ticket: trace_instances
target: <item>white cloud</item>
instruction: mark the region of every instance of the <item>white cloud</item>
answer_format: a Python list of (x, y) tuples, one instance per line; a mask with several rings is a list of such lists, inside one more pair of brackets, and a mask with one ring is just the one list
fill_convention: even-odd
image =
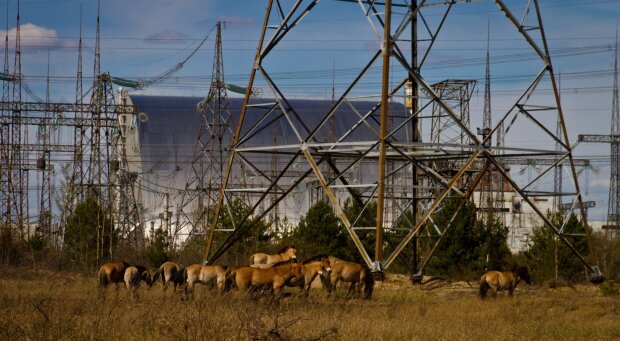
[[(56, 30), (39, 26), (31, 23), (27, 23), (20, 26), (20, 43), (22, 51), (43, 50), (52, 50), (62, 48), (72, 48), (77, 46), (77, 42), (73, 39), (60, 39)], [(12, 28), (8, 30), (9, 46), (10, 49), (14, 49), (17, 30), (17, 28)], [(0, 37), (4, 38), (8, 35), (6, 30), (0, 30)]]

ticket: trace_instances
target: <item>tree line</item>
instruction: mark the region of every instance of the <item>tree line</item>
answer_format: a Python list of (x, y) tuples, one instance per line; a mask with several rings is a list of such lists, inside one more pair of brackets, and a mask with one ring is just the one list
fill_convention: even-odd
[[(460, 204), (460, 198), (448, 198), (432, 216), (432, 221), (424, 225), (415, 243), (419, 254), (425, 256), (439, 239), (434, 224), (442, 230), (452, 221), (449, 231), (444, 235), (423, 273), (455, 280), (475, 280), (486, 270), (509, 270), (519, 265), (528, 265), (538, 281), (558, 280), (576, 282), (587, 280), (586, 269), (568, 247), (561, 242), (550, 228), (539, 226), (533, 229), (527, 250), (513, 254), (508, 247), (509, 230), (497, 216), (489, 215), (484, 220), (478, 219), (474, 205), (468, 202), (458, 211), (456, 219), (452, 219)], [(93, 271), (103, 261), (122, 259), (155, 267), (168, 260), (174, 260), (187, 264), (201, 262), (205, 257), (206, 235), (192, 235), (180, 245), (173, 245), (166, 231), (157, 228), (149, 235), (143, 247), (127, 244), (114, 231), (112, 219), (99, 207), (95, 198), (87, 198), (83, 203), (78, 204), (66, 220), (62, 248), (47, 245), (44, 239), (35, 234), (26, 240), (20, 240), (13, 230), (5, 227), (0, 230), (0, 263), (21, 266), (35, 265), (82, 271)], [(265, 220), (251, 220), (249, 229), (217, 262), (226, 265), (247, 264), (251, 254), (258, 252), (274, 252), (283, 246), (293, 244), (298, 249), (301, 260), (324, 252), (347, 260), (362, 261), (352, 241), (329, 203), (319, 200), (303, 215), (298, 224), (291, 224), (285, 220), (278, 223), (281, 228), (276, 230)], [(593, 245), (597, 253), (598, 261), (607, 278), (618, 280), (620, 265), (620, 241), (600, 232), (593, 234)], [(563, 229), (564, 235), (583, 256), (590, 257), (580, 220), (572, 214), (567, 218), (556, 212), (548, 212), (548, 218)], [(349, 198), (342, 209), (351, 221), (356, 220), (356, 226), (375, 226), (376, 203), (370, 202), (365, 206)], [(239, 200), (234, 200), (220, 219), (218, 228), (225, 231), (238, 227), (244, 217), (250, 214), (251, 208)], [(391, 252), (404, 232), (412, 226), (413, 214), (409, 211), (402, 215), (393, 229), (384, 233), (384, 254)], [(388, 271), (407, 273), (414, 271), (413, 242), (407, 248)], [(370, 229), (355, 231), (372, 259), (374, 256), (375, 230)], [(232, 232), (217, 232), (213, 247), (218, 247)]]

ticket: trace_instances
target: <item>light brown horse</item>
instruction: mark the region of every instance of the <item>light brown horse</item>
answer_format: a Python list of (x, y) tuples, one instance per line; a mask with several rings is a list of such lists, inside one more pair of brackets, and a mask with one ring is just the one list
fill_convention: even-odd
[(218, 291), (222, 292), (225, 287), (225, 276), (226, 270), (224, 267), (217, 265), (208, 265), (194, 264), (184, 268), (184, 277), (186, 282), (185, 293), (190, 293), (193, 297), (195, 284), (198, 283), (205, 285), (209, 285), (212, 287), (216, 287)]
[(162, 264), (154, 273), (153, 282), (156, 282), (161, 275), (163, 290), (162, 294), (164, 297), (170, 283), (173, 283), (175, 293), (177, 291), (177, 287), (185, 282), (185, 279), (183, 275), (183, 266), (174, 262), (169, 261)]
[(287, 282), (287, 286), (299, 287), (304, 293), (306, 297), (309, 295), (309, 291), (312, 283), (317, 275), (322, 276), (329, 276), (332, 270), (330, 265), (329, 256), (325, 255), (317, 255), (303, 262), (301, 267), (302, 279), (292, 278)]
[(140, 285), (140, 282), (144, 282), (148, 285), (149, 289), (153, 284), (151, 275), (147, 268), (141, 265), (137, 265), (135, 266), (131, 266), (126, 269), (124, 276), (124, 281), (129, 294), (133, 299), (137, 298), (137, 290)]
[(531, 284), (531, 279), (528, 268), (524, 266), (522, 266), (513, 271), (502, 272), (496, 271), (489, 271), (482, 276), (480, 280), (480, 296), (483, 300), (490, 288), (493, 296), (496, 297), (498, 291), (508, 290), (510, 297), (512, 295), (519, 282), (523, 279), (527, 284)]
[(330, 295), (333, 290), (335, 292), (339, 281), (351, 283), (351, 284), (347, 293), (347, 297), (356, 292), (358, 298), (369, 299), (372, 294), (374, 286), (374, 279), (369, 268), (364, 265), (357, 263), (345, 261), (329, 255), (330, 266), (332, 271), (330, 275), (322, 277), (323, 285)]
[(105, 294), (105, 290), (109, 284), (114, 283), (116, 284), (116, 292), (118, 298), (118, 292), (119, 284), (124, 281), (124, 275), (127, 268), (131, 265), (124, 261), (119, 262), (111, 263), (106, 263), (101, 266), (98, 272), (99, 286), (99, 297), (103, 298)]
[(254, 294), (258, 289), (265, 288), (270, 288), (274, 295), (280, 296), (282, 289), (288, 281), (294, 278), (297, 280), (302, 280), (301, 265), (295, 262), (284, 261), (276, 264), (272, 267), (264, 269), (258, 268), (252, 268), (251, 286), (250, 289)]
[(296, 255), (297, 251), (293, 245), (289, 245), (281, 249), (277, 254), (273, 255), (263, 253), (259, 253), (253, 254), (250, 258), (250, 265), (259, 264), (272, 264), (289, 260), (291, 259), (295, 260), (297, 259)]

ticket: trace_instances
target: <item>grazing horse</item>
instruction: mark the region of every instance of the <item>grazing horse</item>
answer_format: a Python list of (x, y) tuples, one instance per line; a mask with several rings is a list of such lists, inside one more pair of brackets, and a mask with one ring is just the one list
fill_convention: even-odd
[(331, 267), (328, 255), (319, 255), (310, 258), (302, 263), (301, 269), (302, 277), (301, 279), (293, 278), (287, 282), (287, 286), (299, 287), (304, 293), (306, 297), (309, 295), (309, 291), (312, 283), (317, 275), (322, 276), (327, 276), (332, 272)]
[(131, 266), (126, 269), (124, 276), (124, 281), (127, 289), (132, 298), (137, 298), (137, 291), (136, 291), (139, 286), (141, 281), (144, 281), (150, 288), (153, 284), (152, 277), (149, 271), (144, 266), (141, 265)]
[(126, 269), (131, 265), (124, 261), (113, 263), (106, 263), (101, 266), (98, 272), (99, 286), (99, 294), (100, 298), (103, 298), (106, 289), (109, 284), (114, 283), (116, 284), (116, 292), (118, 296), (118, 292), (119, 284), (124, 281), (124, 276)]
[(270, 288), (275, 295), (279, 296), (283, 287), (293, 278), (300, 281), (302, 278), (301, 265), (296, 262), (285, 261), (276, 264), (272, 267), (264, 269), (258, 268), (252, 268), (251, 286), (250, 288), (252, 293), (261, 288)]
[[(329, 256), (329, 260), (331, 269), (331, 275), (323, 277), (323, 285), (330, 295), (332, 290), (335, 292), (337, 284), (340, 281), (352, 283), (351, 284), (347, 293), (347, 297), (353, 292), (357, 291), (357, 298), (361, 297), (368, 300), (372, 294), (374, 286), (374, 279), (369, 268), (361, 264), (342, 260), (335, 257)], [(363, 289), (363, 296), (362, 293), (362, 287)]]
[(153, 278), (153, 282), (156, 282), (161, 275), (163, 287), (163, 291), (162, 295), (164, 296), (170, 283), (172, 282), (174, 286), (174, 292), (176, 292), (177, 287), (185, 282), (183, 267), (179, 264), (169, 261), (162, 264), (155, 272)]
[(224, 267), (217, 265), (208, 265), (194, 264), (184, 268), (184, 277), (186, 281), (185, 293), (191, 293), (193, 297), (195, 283), (206, 285), (216, 286), (221, 293), (225, 287), (225, 276), (226, 270)]
[(297, 251), (293, 245), (289, 245), (289, 246), (282, 248), (277, 254), (273, 255), (263, 253), (259, 253), (253, 254), (250, 258), (250, 265), (261, 264), (272, 264), (292, 259), (295, 260), (297, 259), (296, 255)]
[(485, 298), (488, 290), (491, 289), (493, 297), (496, 297), (497, 292), (500, 291), (507, 290), (512, 297), (513, 292), (522, 278), (527, 284), (531, 284), (531, 279), (528, 268), (524, 266), (522, 266), (513, 271), (502, 272), (496, 271), (490, 271), (483, 275), (480, 280), (480, 291), (479, 293), (481, 298)]

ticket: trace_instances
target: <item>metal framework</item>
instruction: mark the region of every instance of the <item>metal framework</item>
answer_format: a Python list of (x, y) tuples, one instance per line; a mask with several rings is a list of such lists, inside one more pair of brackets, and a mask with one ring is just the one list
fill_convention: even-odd
[[(136, 108), (125, 103), (115, 103), (110, 74), (100, 72), (100, 20), (97, 16), (97, 34), (95, 46), (94, 80), (89, 103), (84, 103), (84, 93), (82, 89), (82, 42), (80, 33), (75, 103), (58, 103), (50, 101), (49, 70), (48, 64), (48, 84), (45, 99), (38, 98), (25, 82), (21, 69), (19, 1), (18, 1), (15, 51), (13, 71), (9, 72), (8, 21), (4, 50), (4, 68), (0, 78), (3, 92), (0, 104), (0, 217), (2, 227), (18, 230), (21, 238), (29, 238), (35, 233), (49, 240), (52, 247), (62, 240), (54, 230), (54, 215), (59, 212), (61, 225), (74, 205), (89, 195), (94, 196), (101, 206), (114, 220), (113, 228), (118, 229), (121, 239), (134, 243), (142, 236), (141, 223), (133, 185), (135, 174), (129, 173), (125, 151), (124, 128), (127, 122), (133, 120), (137, 114)], [(67, 192), (58, 208), (53, 208), (53, 200), (56, 168), (60, 162), (68, 165), (65, 180)], [(107, 253), (112, 256), (113, 245), (98, 245), (98, 258)], [(38, 203), (30, 206), (29, 200)], [(24, 91), (30, 98), (22, 96)]]
[[(182, 197), (178, 214), (182, 214), (192, 227), (191, 234), (204, 234), (209, 220), (212, 216), (213, 207), (217, 199), (217, 194), (221, 187), (225, 157), (225, 149), (232, 139), (231, 116), (228, 99), (227, 88), (224, 77), (224, 69), (222, 47), (222, 22), (218, 21), (216, 25), (216, 34), (214, 58), (210, 88), (204, 100), (197, 104), (197, 108), (201, 113), (201, 124), (190, 166), (191, 170)], [(186, 208), (190, 208), (194, 211), (188, 212)]]
[[(352, 0), (346, 2), (356, 3), (381, 47), (369, 56), (369, 61), (315, 124), (292, 106), (285, 92), (270, 75), (269, 62), (274, 51), (317, 5), (319, 0), (288, 2), (269, 0), (247, 90), (261, 79), (271, 91), (274, 102), (269, 103), (251, 98), (248, 90), (234, 137), (206, 248), (207, 259), (212, 263), (249, 229), (252, 221), (265, 216), (303, 181), (318, 180), (346, 231), (357, 247), (361, 259), (378, 274), (393, 264), (448, 196), (460, 198), (462, 208), (484, 174), (491, 169), (498, 172), (503, 178), (534, 210), (559, 239), (570, 248), (589, 270), (594, 283), (603, 279), (594, 257), (590, 260), (579, 252), (537, 205), (528, 189), (504, 169), (502, 161), (509, 163), (510, 157), (529, 158), (548, 156), (568, 160), (575, 189), (572, 196), (579, 206), (583, 223), (587, 224), (570, 142), (567, 133), (540, 12), (537, 0), (528, 1), (522, 20), (517, 19), (510, 7), (501, 0), (493, 1), (534, 54), (538, 56), (539, 72), (508, 109), (499, 116), (487, 137), (480, 140), (451, 104), (425, 79), (426, 61), (453, 7), (470, 1), (387, 1)], [(236, 159), (252, 160), (250, 156), (265, 152), (278, 153), (282, 165), (277, 174), (263, 174), (268, 183), (255, 203), (252, 211), (230, 236), (212, 253), (213, 235), (227, 200), (238, 193), (229, 186), (231, 177), (239, 171), (233, 166)], [(329, 129), (328, 121), (342, 104), (355, 107), (356, 90), (372, 67), (381, 68), (381, 93), (364, 98), (375, 100), (377, 106), (366, 112), (359, 112), (359, 119), (351, 128), (339, 131), (336, 140), (329, 140), (323, 132)], [(511, 122), (506, 129), (506, 140), (508, 144), (512, 123), (518, 119), (561, 147), (561, 151), (521, 146), (491, 146), (486, 142), (504, 122)], [(424, 119), (424, 112), (439, 106), (464, 139), (456, 143), (438, 143), (424, 136), (414, 139), (411, 132), (419, 130), (415, 119)], [(343, 196), (359, 201), (365, 209), (371, 200), (377, 203), (374, 252), (364, 247), (356, 230), (358, 217), (347, 217), (342, 208)], [(269, 128), (272, 124), (285, 125), (294, 135), (296, 143), (284, 145), (261, 144), (253, 138), (255, 130)], [(418, 95), (410, 114), (405, 116), (390, 109), (390, 101), (395, 99), (409, 80)], [(408, 204), (400, 206), (399, 219), (387, 219), (386, 201), (395, 201), (387, 185), (400, 183), (410, 188), (404, 195)], [(353, 186), (348, 180), (351, 168), (360, 162), (375, 165), (374, 180), (366, 178), (362, 184)], [(539, 116), (556, 111), (562, 126), (562, 136), (558, 138)], [(530, 104), (542, 82), (551, 87), (553, 96), (544, 104)], [(282, 181), (301, 157), (310, 169), (291, 181)], [(458, 160), (458, 168), (451, 174), (441, 173), (432, 167), (436, 161)], [(408, 210), (424, 207), (400, 234), (392, 221), (406, 219)], [(428, 254), (422, 255), (423, 263), (416, 271), (420, 274), (451, 227), (450, 222), (440, 233), (440, 238)], [(392, 83), (389, 78), (391, 68), (402, 70), (403, 79)], [(426, 15), (428, 8), (439, 8), (443, 14), (433, 21)], [(256, 208), (271, 197), (278, 198), (261, 213)], [(320, 164), (327, 164), (333, 171), (333, 176), (327, 177)], [(419, 175), (425, 177), (432, 186), (423, 186), (415, 179)], [(405, 55), (401, 47), (411, 43), (412, 56)], [(424, 48), (417, 47), (422, 35), (429, 36)], [(419, 20), (425, 21), (424, 31), (414, 25)], [(388, 171), (387, 161), (394, 163), (393, 169)], [(345, 192), (336, 192), (335, 188), (345, 188)], [(495, 155), (501, 150), (502, 160)], [(425, 201), (423, 193), (431, 195)], [(359, 215), (370, 213), (364, 209)], [(474, 166), (484, 164), (481, 169)]]
[(610, 145), (610, 181), (608, 207), (607, 221), (606, 230), (620, 230), (620, 135), (620, 109), (619, 104), (618, 75), (618, 44), (616, 39), (615, 49), (614, 72), (612, 100), (611, 131), (609, 135), (593, 135), (581, 134), (577, 137), (579, 142), (590, 143), (606, 143)]

